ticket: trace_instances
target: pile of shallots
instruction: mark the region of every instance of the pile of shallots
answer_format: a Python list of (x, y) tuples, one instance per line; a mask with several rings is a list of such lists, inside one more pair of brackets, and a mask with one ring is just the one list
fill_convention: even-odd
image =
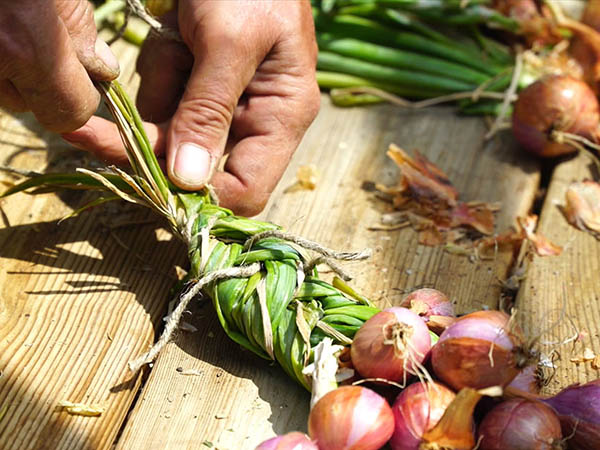
[(354, 376), (320, 398), (313, 406), (308, 419), (308, 436), (298, 431), (273, 438), (259, 445), (256, 450), (375, 450), (388, 445), (393, 450), (467, 450), (600, 449), (600, 380), (568, 387), (553, 397), (539, 395), (538, 356), (530, 347), (512, 316), (500, 311), (479, 311), (456, 318), (452, 304), (444, 294), (434, 289), (419, 289), (408, 295), (399, 306), (382, 311), (370, 318), (358, 331), (351, 345), (338, 356), (340, 366), (354, 369)]

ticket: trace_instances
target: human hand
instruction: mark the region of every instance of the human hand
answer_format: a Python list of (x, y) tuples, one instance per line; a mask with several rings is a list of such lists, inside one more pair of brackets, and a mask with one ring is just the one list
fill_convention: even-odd
[[(150, 37), (143, 46), (137, 65), (141, 80), (137, 103), (142, 117), (160, 125), (146, 125), (157, 154), (165, 154), (168, 175), (175, 184), (186, 189), (201, 189), (209, 180), (215, 189), (222, 205), (233, 209), (236, 213), (251, 216), (262, 210), (309, 125), (317, 114), (320, 98), (315, 76), (317, 49), (314, 37), (312, 12), (308, 1), (264, 1), (240, 0), (233, 2), (198, 0), (179, 0), (178, 13), (173, 15), (170, 25), (178, 27), (184, 43)], [(98, 118), (94, 118), (85, 127), (64, 137), (75, 145), (95, 151), (100, 157), (114, 162), (125, 161), (122, 146), (113, 126)], [(224, 153), (229, 153), (223, 170), (215, 171)]]
[(16, 111), (32, 111), (40, 123), (49, 130), (57, 132), (71, 131), (83, 125), (95, 112), (100, 100), (99, 94), (93, 85), (92, 80), (111, 80), (117, 77), (119, 72), (118, 62), (105, 42), (98, 38), (93, 18), (93, 6), (85, 0), (21, 0), (17, 1), (5, 1), (0, 4), (0, 106)]

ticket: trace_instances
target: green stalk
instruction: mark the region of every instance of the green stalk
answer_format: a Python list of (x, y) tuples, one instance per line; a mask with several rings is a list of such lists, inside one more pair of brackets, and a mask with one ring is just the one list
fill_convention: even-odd
[(320, 51), (327, 51), (395, 68), (406, 69), (434, 74), (476, 85), (483, 83), (488, 80), (490, 76), (469, 68), (438, 58), (398, 49), (394, 49), (349, 38), (338, 38), (329, 35), (317, 34)]
[[(351, 338), (363, 322), (379, 311), (361, 296), (346, 287), (339, 288), (313, 276), (304, 276), (302, 271), (314, 257), (301, 244), (330, 257), (336, 253), (317, 245), (279, 232), (279, 227), (273, 224), (236, 216), (232, 212), (213, 203), (208, 191), (187, 192), (170, 188), (159, 168), (136, 109), (117, 82), (99, 84), (106, 102), (116, 122), (135, 173), (131, 175), (114, 168), (113, 173), (85, 171), (77, 174), (34, 177), (4, 193), (0, 197), (28, 189), (48, 191), (69, 188), (108, 191), (130, 202), (147, 206), (167, 218), (175, 233), (187, 246), (190, 265), (188, 283), (172, 316), (181, 315), (193, 297), (201, 292), (211, 299), (221, 325), (232, 340), (261, 357), (277, 361), (290, 376), (309, 390), (311, 379), (302, 373), (313, 355), (312, 347), (330, 334), (334, 341), (347, 346), (348, 340), (343, 334)], [(153, 350), (130, 364), (132, 371), (151, 360), (171, 335), (166, 333)], [(166, 188), (167, 207), (157, 202)], [(364, 258), (365, 254), (350, 254), (350, 259)], [(338, 254), (341, 259), (348, 258), (348, 252)], [(258, 261), (249, 265), (248, 260)]]
[(477, 85), (464, 82), (426, 73), (392, 68), (339, 55), (329, 52), (319, 51), (317, 67), (320, 70), (345, 73), (404, 87), (411, 89), (420, 90), (426, 92), (430, 90), (449, 93), (460, 91), (467, 91), (475, 89)]
[(332, 17), (328, 17), (317, 11), (315, 17), (315, 23), (317, 30), (343, 36), (346, 36), (382, 45), (409, 50), (424, 54), (436, 56), (449, 61), (460, 63), (488, 74), (494, 75), (504, 70), (501, 66), (483, 60), (480, 54), (467, 50), (462, 50), (445, 45), (414, 33), (397, 31), (368, 19), (349, 15), (340, 15)]
[[(337, 0), (337, 4), (341, 7), (351, 5), (360, 5), (364, 4), (375, 3), (378, 5), (393, 8), (399, 8), (416, 7), (423, 3), (423, 0)], [(451, 9), (463, 9), (463, 0), (427, 0), (426, 6), (431, 7), (443, 7)], [(491, 4), (491, 0), (469, 0), (469, 5), (474, 4)]]
[(427, 20), (454, 26), (480, 24), (496, 25), (511, 32), (515, 32), (519, 30), (520, 26), (519, 22), (496, 11), (496, 10), (480, 5), (469, 5), (469, 6), (455, 13), (445, 8), (417, 7), (411, 10), (417, 15)]
[(348, 6), (339, 9), (337, 14), (346, 15), (352, 15), (372, 19), (376, 21), (385, 23), (391, 26), (400, 27), (413, 31), (431, 39), (445, 44), (451, 46), (456, 46), (456, 43), (443, 34), (436, 31), (416, 19), (398, 10), (382, 7), (376, 3), (364, 4)]
[(104, 22), (110, 18), (116, 12), (124, 10), (126, 4), (124, 0), (107, 0), (101, 5), (94, 9), (94, 20), (96, 28), (100, 29)]
[(401, 97), (422, 99), (440, 96), (447, 92), (429, 90), (427, 91), (401, 86), (384, 83), (373, 80), (344, 73), (329, 72), (318, 70), (316, 74), (319, 86), (323, 89), (339, 89), (355, 87), (365, 87), (363, 86), (373, 87), (395, 94)]

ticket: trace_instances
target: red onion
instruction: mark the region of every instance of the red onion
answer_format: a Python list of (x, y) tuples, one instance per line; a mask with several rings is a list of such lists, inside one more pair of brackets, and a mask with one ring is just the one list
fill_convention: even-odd
[(378, 313), (365, 322), (355, 335), (351, 347), (351, 357), (353, 365), (360, 375), (367, 378), (380, 378), (392, 381), (405, 381), (409, 375), (422, 372), (421, 364), (431, 349), (431, 339), (428, 328), (420, 317), (406, 308), (398, 307), (393, 307)]
[(538, 370), (537, 365), (529, 365), (522, 370), (511, 382), (508, 386), (519, 390), (533, 394), (539, 394), (541, 388), (542, 380), (541, 375)]
[(478, 389), (494, 386), (506, 386), (512, 381), (522, 368), (529, 363), (529, 356), (524, 346), (524, 340), (520, 331), (515, 323), (510, 321), (510, 317), (505, 313), (498, 311), (479, 311), (464, 316), (458, 319), (442, 333), (438, 342), (431, 350), (431, 361), (434, 372), (440, 380), (456, 390), (466, 387)]
[(258, 445), (255, 450), (318, 450), (318, 446), (304, 434), (299, 432), (291, 432), (284, 435), (274, 437)]
[(600, 448), (600, 380), (595, 380), (583, 385), (578, 384), (567, 387), (556, 395), (543, 401), (554, 409), (560, 420), (563, 430), (563, 434), (566, 438), (570, 449), (579, 450), (596, 450)]
[(564, 448), (560, 423), (556, 415), (551, 408), (539, 402), (522, 399), (510, 399), (499, 404), (486, 414), (479, 427), (480, 450), (547, 450)]
[(453, 391), (436, 382), (418, 382), (409, 386), (400, 393), (392, 407), (395, 420), (395, 428), (390, 443), (393, 450), (418, 450), (424, 433), (435, 427), (442, 417), (445, 411), (456, 395)]
[(429, 288), (422, 288), (414, 291), (409, 294), (401, 301), (400, 306), (407, 308), (422, 317), (432, 331), (440, 333), (454, 321), (455, 314), (453, 306), (451, 302), (445, 294), (438, 290)]
[[(517, 141), (527, 150), (539, 156), (546, 157), (552, 157), (575, 152), (576, 148), (569, 143), (568, 135), (575, 135), (592, 141), (596, 140), (598, 124), (600, 118), (599, 105), (594, 93), (587, 84), (570, 76), (560, 75), (552, 75), (540, 79), (523, 90), (519, 95), (514, 107), (512, 125), (513, 133)], [(554, 132), (567, 134), (562, 143)]]
[(386, 400), (372, 390), (359, 386), (344, 386), (329, 392), (318, 401), (310, 412), (308, 426), (309, 434), (316, 442), (319, 448), (325, 450), (376, 450), (383, 446), (390, 438), (394, 429), (394, 417), (391, 409)]

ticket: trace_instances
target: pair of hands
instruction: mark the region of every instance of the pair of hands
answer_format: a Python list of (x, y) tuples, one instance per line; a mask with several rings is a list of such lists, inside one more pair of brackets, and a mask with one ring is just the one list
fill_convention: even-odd
[[(210, 181), (223, 205), (240, 214), (251, 216), (262, 210), (305, 132), (317, 113), (320, 99), (315, 77), (317, 51), (310, 5), (307, 0), (267, 1), (178, 0), (178, 10), (163, 17), (168, 25), (179, 30), (184, 42), (148, 37), (136, 62), (141, 81), (137, 103), (149, 136), (159, 158), (165, 158), (168, 176), (174, 184), (186, 189), (199, 189)], [(112, 80), (119, 74), (118, 62), (105, 42), (97, 38), (92, 6), (85, 0), (45, 0), (45, 6), (34, 0), (23, 0), (0, 4), (0, 106), (19, 111), (31, 110), (46, 129), (61, 133), (67, 141), (111, 163), (125, 163), (126, 157), (115, 125), (93, 115), (101, 99), (91, 80)], [(216, 170), (224, 153), (228, 154), (223, 170)]]

